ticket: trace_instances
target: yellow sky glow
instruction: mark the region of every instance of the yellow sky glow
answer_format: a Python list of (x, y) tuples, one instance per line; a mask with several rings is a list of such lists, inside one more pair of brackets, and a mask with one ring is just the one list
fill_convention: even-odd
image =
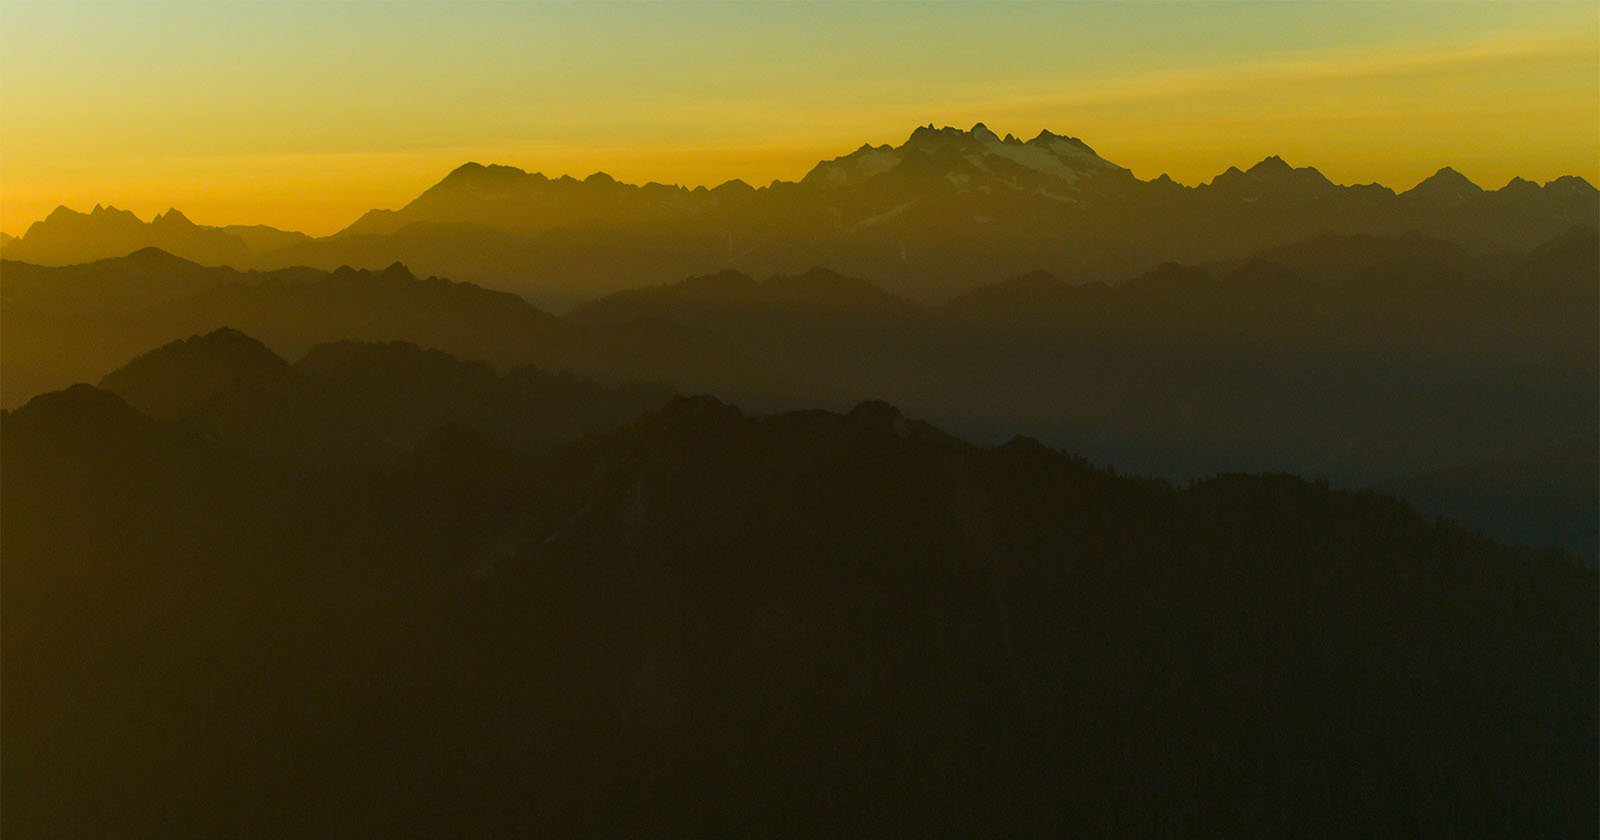
[(555, 175), (605, 171), (622, 180), (712, 185), (737, 176), (753, 183), (798, 179), (814, 162), (849, 152), (862, 143), (900, 143), (917, 124), (973, 125), (1030, 136), (1042, 128), (1077, 136), (1144, 179), (1164, 173), (1191, 184), (1274, 153), (1345, 183), (1377, 181), (1402, 190), (1447, 164), (1491, 188), (1517, 176), (1543, 181), (1568, 173), (1600, 182), (1600, 10), (1588, 3), (1518, 4), (1293, 4), (1025, 6), (497, 6), (0, 6), (0, 229), (16, 235), (58, 205), (115, 204), (146, 217), (174, 205), (202, 224), (265, 223), (321, 235), (335, 231), (373, 207), (397, 208), (464, 161), (498, 162)]

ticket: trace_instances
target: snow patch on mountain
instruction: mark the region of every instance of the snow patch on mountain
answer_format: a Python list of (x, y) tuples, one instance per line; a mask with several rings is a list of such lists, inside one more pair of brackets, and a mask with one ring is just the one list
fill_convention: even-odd
[[(1043, 131), (1031, 141), (1023, 142), (1010, 135), (1003, 140), (979, 122), (969, 132), (953, 128), (934, 129), (931, 125), (919, 128), (899, 147), (864, 145), (851, 154), (820, 163), (803, 179), (804, 183), (834, 187), (851, 186), (893, 170), (914, 155), (951, 154), (983, 175), (990, 175), (1004, 182), (1016, 181), (1013, 173), (1019, 168), (1055, 179), (1068, 186), (1077, 185), (1086, 178), (1101, 174), (1125, 172), (1123, 168), (1101, 158), (1080, 141)], [(945, 174), (959, 190), (968, 189), (972, 180), (971, 173), (951, 172)]]

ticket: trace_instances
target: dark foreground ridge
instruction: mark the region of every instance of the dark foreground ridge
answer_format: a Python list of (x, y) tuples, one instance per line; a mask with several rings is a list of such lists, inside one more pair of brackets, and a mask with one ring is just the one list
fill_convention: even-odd
[[(452, 423), (390, 460), (267, 460), (144, 415), (106, 390), (85, 386), (39, 397), (0, 420), (3, 675), (6, 836), (975, 836), (1581, 836), (1596, 816), (1596, 576), (1558, 558), (1515, 553), (1423, 519), (1389, 497), (1339, 492), (1286, 476), (1225, 475), (1183, 489), (1108, 472), (1024, 438), (991, 449), (967, 445), (878, 402), (841, 414), (810, 410), (756, 419), (712, 398), (680, 399), (624, 428), (529, 457)], [(273, 364), (234, 335), (219, 336), (243, 358)]]

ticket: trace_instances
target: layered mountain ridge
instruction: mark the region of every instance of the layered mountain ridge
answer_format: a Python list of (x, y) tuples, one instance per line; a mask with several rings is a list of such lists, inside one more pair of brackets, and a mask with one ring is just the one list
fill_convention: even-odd
[(1077, 138), (1042, 131), (1030, 140), (998, 136), (981, 123), (968, 130), (919, 126), (900, 146), (866, 144), (849, 154), (820, 162), (798, 181), (752, 187), (736, 179), (713, 188), (619, 182), (604, 173), (554, 178), (508, 166), (465, 163), (400, 209), (371, 211), (340, 232), (320, 239), (259, 227), (205, 228), (169, 211), (145, 224), (129, 213), (103, 208), (85, 215), (61, 208), (2, 249), (7, 258), (46, 264), (84, 262), (153, 245), (201, 263), (263, 268), (296, 266), (380, 268), (398, 260), (420, 273), (444, 275), (516, 292), (557, 310), (608, 291), (733, 268), (755, 275), (796, 274), (818, 264), (871, 280), (898, 294), (924, 301), (948, 297), (986, 283), (1042, 268), (1071, 282), (1119, 280), (1168, 261), (1201, 262), (1227, 259), (1321, 235), (1390, 235), (1414, 231), (1459, 242), (1485, 253), (1529, 248), (1573, 225), (1600, 225), (1600, 192), (1581, 178), (1566, 176), (1542, 185), (1516, 178), (1498, 190), (1484, 190), (1448, 166), (1404, 193), (1376, 184), (1339, 186), (1311, 167), (1296, 167), (1273, 155), (1247, 169), (1230, 168), (1207, 183), (1187, 187), (1165, 176), (1143, 182)]
[[(1424, 519), (1390, 497), (1340, 492), (1284, 475), (1221, 475), (1183, 487), (1113, 473), (1024, 437), (993, 447), (970, 446), (881, 402), (756, 418), (711, 397), (681, 398), (626, 425), (529, 458), (447, 425), (389, 461), (336, 458), (289, 464), (147, 415), (112, 392), (82, 384), (1, 414), (5, 631), (7, 835), (295, 835), (784, 836), (909, 834), (1282, 837), (1313, 823), (1324, 837), (1402, 836), (1423, 825), (1446, 835), (1579, 836), (1592, 828), (1596, 775), (1595, 574), (1556, 557), (1512, 551)], [(261, 355), (225, 333), (189, 349)]]
[(248, 267), (256, 256), (312, 239), (305, 234), (259, 225), (206, 226), (197, 224), (175, 208), (156, 214), (147, 223), (131, 212), (107, 205), (96, 205), (86, 214), (60, 205), (42, 221), (32, 224), (22, 237), (8, 238), (3, 244), (5, 257), (43, 264), (71, 264), (122, 256), (143, 248), (157, 248), (204, 264)]
[[(1076, 283), (1050, 272), (1026, 272), (928, 306), (851, 274), (819, 268), (763, 278), (731, 269), (601, 296), (557, 317), (515, 295), (438, 277), (420, 277), (407, 268), (249, 271), (205, 267), (153, 250), (69, 268), (0, 263), (0, 381), (6, 406), (75, 382), (94, 382), (150, 347), (227, 326), (255, 337), (281, 359), (299, 359), (328, 342), (401, 343), (491, 365), (500, 377), (530, 365), (611, 386), (654, 381), (677, 393), (712, 393), (755, 411), (843, 406), (883, 398), (973, 440), (992, 442), (1023, 432), (1127, 469), (1181, 478), (1227, 469), (1284, 470), (1356, 486), (1433, 487), (1420, 477), (1472, 466), (1539, 459), (1600, 434), (1600, 341), (1593, 315), (1600, 306), (1600, 231), (1578, 226), (1523, 253), (1485, 255), (1428, 235), (1325, 235), (1235, 259), (1196, 265), (1167, 263), (1116, 283)], [(1597, 509), (1593, 484), (1579, 474), (1560, 484), (1566, 497), (1552, 507), (1520, 477), (1543, 472), (1497, 470), (1478, 499), (1534, 500), (1511, 509), (1499, 537), (1562, 545), (1587, 558), (1596, 555), (1594, 517), (1554, 513)], [(1464, 516), (1485, 503), (1427, 491), (1429, 514)], [(1571, 472), (1572, 459), (1556, 459), (1550, 470)]]

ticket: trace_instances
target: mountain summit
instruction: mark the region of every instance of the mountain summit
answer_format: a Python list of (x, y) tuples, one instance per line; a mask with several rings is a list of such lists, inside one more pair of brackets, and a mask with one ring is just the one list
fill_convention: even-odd
[(916, 128), (904, 143), (898, 147), (865, 145), (851, 154), (817, 164), (800, 183), (828, 188), (855, 186), (912, 162), (940, 161), (946, 168), (941, 174), (962, 190), (981, 186), (1020, 190), (1045, 184), (1058, 188), (1074, 188), (1086, 180), (1113, 175), (1125, 184), (1134, 180), (1126, 169), (1103, 159), (1081, 140), (1044, 131), (1025, 143), (1009, 134), (1002, 139), (980, 122), (966, 132), (953, 127), (935, 128), (932, 123)]
[(1449, 206), (1458, 206), (1482, 195), (1485, 190), (1451, 167), (1445, 166), (1403, 194), (1407, 201)]

